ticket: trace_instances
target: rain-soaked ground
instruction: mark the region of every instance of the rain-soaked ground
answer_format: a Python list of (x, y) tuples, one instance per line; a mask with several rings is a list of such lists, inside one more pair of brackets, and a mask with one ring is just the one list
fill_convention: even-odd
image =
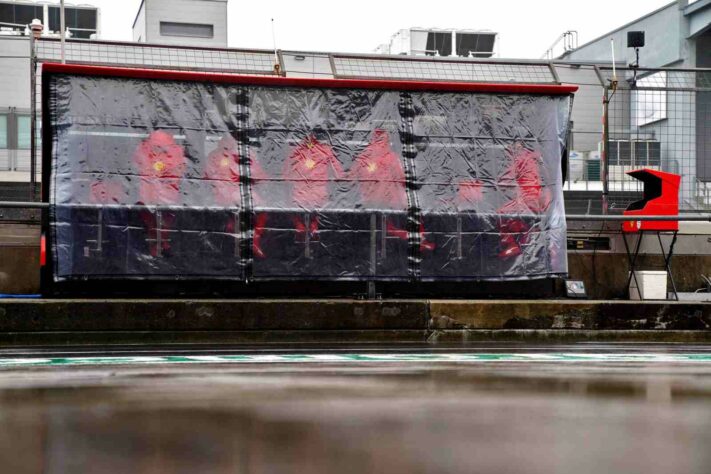
[(440, 473), (711, 473), (711, 346), (643, 345), (585, 345), (567, 346), (476, 345), (465, 348), (373, 347), (254, 349), (219, 347), (118, 348), (96, 352), (83, 350), (0, 350), (0, 472), (15, 473), (287, 473)]

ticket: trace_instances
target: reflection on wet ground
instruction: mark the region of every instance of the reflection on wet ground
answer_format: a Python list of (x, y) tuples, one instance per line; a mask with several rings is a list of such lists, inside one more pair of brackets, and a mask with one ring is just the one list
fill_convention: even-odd
[(371, 473), (487, 472), (498, 473), (711, 473), (711, 363), (549, 362), (430, 363), (418, 362), (364, 363), (133, 365), (3, 368), (0, 372), (0, 464), (7, 473), (164, 473), (168, 472), (267, 473)]

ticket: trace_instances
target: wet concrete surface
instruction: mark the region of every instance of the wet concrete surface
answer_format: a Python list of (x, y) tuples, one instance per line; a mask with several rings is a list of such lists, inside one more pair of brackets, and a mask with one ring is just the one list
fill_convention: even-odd
[(711, 362), (607, 361), (545, 361), (548, 354), (711, 354), (711, 346), (599, 344), (541, 346), (484, 344), (475, 346), (433, 348), (422, 346), (324, 348), (311, 346), (258, 348), (201, 346), (82, 348), (41, 348), (0, 350), (0, 358), (114, 357), (123, 355), (308, 354), (540, 354), (529, 361), (428, 362), (419, 360), (390, 362), (255, 363), (121, 364), (5, 366), (0, 371), (0, 465), (5, 473), (204, 473), (381, 473), (461, 472), (466, 473), (709, 473), (711, 464)]

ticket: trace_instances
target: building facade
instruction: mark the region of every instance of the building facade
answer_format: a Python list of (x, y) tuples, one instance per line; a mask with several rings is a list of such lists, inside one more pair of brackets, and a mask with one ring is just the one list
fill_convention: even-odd
[[(564, 54), (560, 59), (573, 62), (612, 62), (611, 39), (614, 43), (615, 59), (620, 67), (617, 72), (618, 86), (610, 101), (608, 120), (610, 141), (608, 164), (610, 191), (625, 192), (638, 190), (637, 183), (626, 176), (627, 171), (643, 167), (660, 169), (682, 175), (681, 204), (684, 210), (707, 210), (711, 204), (711, 80), (708, 71), (689, 69), (711, 67), (711, 0), (678, 0)], [(586, 140), (576, 143), (571, 163), (574, 169), (583, 169), (595, 162), (591, 157), (599, 157), (601, 146)], [(635, 49), (627, 47), (627, 34), (633, 31), (645, 32), (646, 45), (639, 49), (641, 68), (634, 67), (637, 60)], [(602, 78), (610, 84), (613, 72), (608, 70)]]
[(635, 63), (635, 50), (627, 47), (627, 33), (631, 31), (644, 31), (646, 35), (646, 45), (641, 51), (641, 63), (648, 67), (677, 67), (682, 68), (707, 67), (711, 65), (711, 50), (709, 40), (711, 36), (711, 0), (697, 0), (691, 3), (687, 0), (676, 0), (636, 20), (563, 54), (560, 59), (576, 61), (612, 62), (610, 40), (614, 40), (616, 61), (626, 64)]
[(227, 44), (227, 0), (143, 0), (140, 6), (133, 24), (133, 40), (137, 42), (172, 45), (182, 45), (226, 48)]
[[(44, 26), (43, 36), (58, 36), (60, 29), (60, 9), (58, 4), (34, 1), (12, 0), (0, 1), (0, 35), (28, 35), (27, 26), (34, 20), (39, 20)], [(65, 3), (65, 28), (68, 32), (67, 36), (71, 38), (96, 39), (100, 38), (99, 23), (99, 9), (90, 5), (77, 5)]]

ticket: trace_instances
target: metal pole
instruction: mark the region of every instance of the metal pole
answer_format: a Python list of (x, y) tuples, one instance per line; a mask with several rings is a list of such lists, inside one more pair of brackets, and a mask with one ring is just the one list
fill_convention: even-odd
[(603, 189), (602, 196), (602, 214), (607, 216), (609, 208), (608, 196), (609, 192), (608, 168), (609, 138), (609, 104), (610, 100), (609, 93), (609, 87), (604, 87), (603, 108), (603, 134), (601, 159), (600, 168), (601, 177)]
[(31, 151), (30, 170), (30, 201), (36, 201), (36, 156), (37, 152), (36, 137), (36, 115), (37, 111), (36, 102), (36, 64), (35, 43), (34, 30), (30, 35), (30, 62), (31, 116), (31, 132), (30, 147)]
[(65, 56), (65, 13), (64, 0), (60, 0), (60, 34), (61, 56), (61, 63), (64, 64), (66, 63)]

